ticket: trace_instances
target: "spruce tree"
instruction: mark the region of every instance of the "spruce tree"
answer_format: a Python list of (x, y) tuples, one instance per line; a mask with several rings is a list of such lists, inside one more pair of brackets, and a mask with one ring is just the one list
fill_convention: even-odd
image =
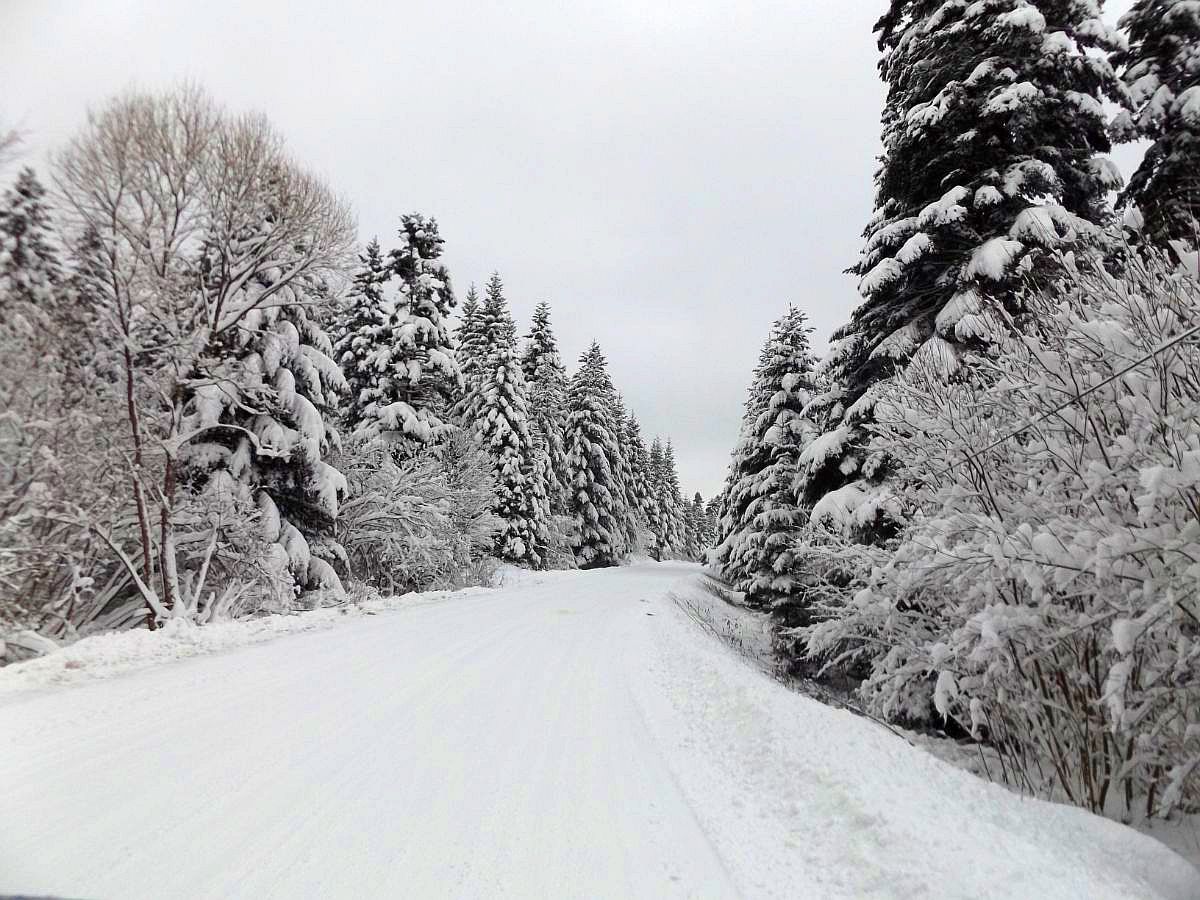
[(551, 326), (549, 304), (542, 302), (536, 307), (522, 360), (522, 368), (529, 387), (532, 430), (546, 457), (547, 488), (552, 510), (556, 514), (565, 514), (567, 508), (568, 484), (566, 473), (564, 439), (567, 416), (567, 379)]
[(414, 213), (401, 216), (400, 245), (389, 254), (391, 270), (399, 283), (399, 297), (385, 326), (385, 334), (390, 344), (385, 369), (391, 380), (391, 389), (394, 399), (390, 407), (379, 407), (379, 428), (400, 433), (419, 444), (425, 444), (446, 431), (449, 409), (461, 391), (462, 381), (449, 329), (448, 318), (455, 304), (448, 273), (440, 260), (443, 244), (435, 221)]
[(545, 468), (539, 459), (540, 453), (530, 430), (528, 390), (515, 348), (515, 328), (502, 295), (498, 289), (493, 297), (489, 297), (492, 332), (496, 340), (479, 375), (471, 422), (477, 439), (492, 458), (497, 495), (494, 511), (504, 524), (497, 538), (496, 551), (500, 558), (537, 567), (543, 566), (549, 541), (547, 496), (544, 481)]
[(724, 502), (723, 539), (714, 557), (726, 580), (745, 593), (748, 606), (772, 607), (790, 595), (796, 585), (791, 551), (808, 516), (805, 508), (798, 502), (794, 488), (802, 452), (817, 434), (813, 424), (804, 413), (813, 396), (812, 370), (815, 362), (809, 346), (810, 330), (804, 313), (792, 307), (773, 327), (760, 359), (747, 400), (747, 412), (758, 412), (744, 427), (731, 463), (729, 484)]
[(626, 420), (622, 445), (624, 456), (628, 464), (628, 472), (625, 495), (639, 518), (639, 524), (652, 532), (654, 515), (651, 510), (652, 495), (649, 457), (641, 433), (640, 423), (632, 412)]
[(678, 556), (686, 552), (686, 512), (677, 471), (673, 442), (669, 437), (663, 449), (659, 500), (662, 511), (664, 530), (664, 543), (672, 556)]
[(460, 323), (456, 331), (457, 355), (460, 370), (463, 374), (465, 385), (464, 389), (469, 390), (473, 379), (485, 358), (483, 350), (482, 333), (480, 327), (481, 306), (476, 286), (472, 283), (469, 287), (462, 308)]
[(632, 483), (633, 479), (632, 464), (626, 443), (621, 439), (626, 433), (629, 415), (622, 396), (614, 390), (613, 405), (613, 417), (614, 431), (618, 438), (618, 459), (617, 478), (624, 514), (622, 523), (625, 547), (630, 550), (637, 549), (640, 531), (645, 522), (645, 517)]
[(992, 0), (972, 4), (931, 0), (894, 0), (875, 28), (883, 56), (879, 69), (889, 88), (883, 118), (884, 155), (877, 177), (876, 212), (865, 232), (866, 245), (855, 267), (864, 301), (837, 335), (825, 366), (837, 385), (816, 406), (827, 418), (822, 457), (806, 471), (800, 487), (809, 502), (852, 480), (880, 481), (887, 476), (888, 459), (867, 454), (864, 424), (870, 421), (876, 386), (915, 360), (950, 375), (959, 367), (965, 349), (987, 345), (1004, 330), (1002, 310), (1017, 313), (1020, 280), (1053, 264), (1052, 251), (1099, 242), (1107, 216), (1106, 195), (1121, 184), (1116, 168), (1100, 155), (1110, 149), (1102, 100), (1120, 95), (1110, 63), (1094, 51), (1116, 49), (1120, 38), (1098, 19), (1096, 3)]
[(339, 311), (334, 348), (335, 356), (343, 369), (348, 387), (348, 397), (343, 413), (346, 427), (351, 431), (358, 429), (364, 422), (364, 410), (377, 404), (382, 395), (378, 384), (381, 374), (376, 367), (385, 333), (384, 289), (390, 277), (378, 239), (371, 239), (360, 258), (349, 292)]
[(606, 362), (598, 344), (594, 343), (581, 357), (580, 366), (571, 382), (569, 393), (569, 412), (566, 436), (567, 468), (570, 479), (569, 509), (576, 522), (574, 551), (581, 569), (617, 565), (624, 556), (623, 518), (625, 514), (616, 473), (620, 464), (619, 442), (612, 418), (611, 385), (606, 369)]
[(6, 191), (0, 205), (0, 288), (0, 312), (4, 312), (5, 304), (14, 304), (29, 310), (38, 309), (49, 312), (49, 306), (55, 303), (55, 290), (63, 278), (62, 268), (54, 244), (52, 227), (45, 199), (45, 190), (31, 168), (21, 170), (13, 186)]
[(645, 508), (652, 542), (649, 550), (654, 559), (660, 561), (670, 556), (670, 548), (667, 537), (666, 511), (662, 502), (661, 487), (663, 476), (663, 448), (660, 438), (654, 437), (647, 458), (647, 474), (648, 496)]
[[(329, 561), (338, 553), (333, 537), (338, 508), (346, 489), (345, 477), (327, 460), (340, 441), (331, 419), (348, 387), (341, 368), (333, 361), (333, 345), (319, 321), (323, 305), (330, 303), (325, 285), (318, 276), (300, 276), (280, 288), (266, 272), (244, 288), (246, 299), (233, 299), (250, 307), (238, 332), (239, 347), (229, 349), (227, 359), (194, 390), (189, 427), (198, 435), (179, 452), (184, 481), (214, 494), (226, 491), (258, 506), (261, 536), (270, 546), (265, 562), (291, 591), (329, 589), (341, 594), (342, 586)], [(253, 297), (274, 289), (274, 303), (256, 305)], [(243, 237), (249, 244), (261, 239), (258, 233)]]
[(1200, 46), (1200, 6), (1193, 0), (1138, 0), (1119, 23), (1128, 32), (1128, 47), (1114, 54), (1114, 62), (1122, 68), (1122, 77), (1130, 92), (1133, 113), (1123, 113), (1114, 124), (1114, 132), (1123, 140), (1147, 139), (1152, 142), (1121, 198), (1122, 204), (1135, 204), (1142, 212), (1147, 233), (1161, 246), (1180, 239), (1193, 247), (1200, 243)]

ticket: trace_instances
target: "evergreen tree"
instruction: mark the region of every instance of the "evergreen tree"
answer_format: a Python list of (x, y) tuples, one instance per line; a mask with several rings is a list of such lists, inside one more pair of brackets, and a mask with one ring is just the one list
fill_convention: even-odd
[(635, 510), (640, 524), (652, 532), (655, 515), (651, 508), (653, 498), (651, 485), (650, 462), (641, 433), (640, 424), (635, 415), (630, 414), (626, 420), (622, 445), (624, 456), (628, 464), (628, 471), (625, 494), (631, 507)]
[(669, 437), (662, 451), (662, 463), (659, 487), (659, 503), (662, 514), (664, 537), (664, 545), (670, 555), (675, 556), (685, 553), (687, 540), (685, 510), (676, 465), (673, 443)]
[(1200, 6), (1192, 0), (1138, 0), (1119, 23), (1128, 33), (1128, 48), (1114, 53), (1114, 62), (1123, 67), (1122, 76), (1131, 94), (1132, 114), (1123, 113), (1113, 127), (1119, 138), (1126, 140), (1148, 139), (1152, 142), (1121, 198), (1122, 204), (1136, 204), (1143, 214), (1147, 231), (1161, 246), (1178, 239), (1194, 247), (1200, 243), (1200, 49)]
[(471, 284), (467, 292), (462, 309), (460, 323), (456, 332), (458, 361), (464, 380), (464, 391), (469, 391), (475, 375), (486, 357), (482, 348), (482, 333), (480, 327), (481, 306), (476, 286)]
[(639, 533), (645, 518), (644, 514), (633, 486), (632, 462), (628, 451), (628, 447), (621, 438), (626, 434), (629, 416), (622, 396), (614, 391), (613, 404), (613, 416), (614, 432), (618, 438), (617, 444), (618, 454), (617, 480), (624, 513), (622, 524), (625, 547), (630, 550), (636, 549), (639, 542)]
[(690, 544), (690, 558), (696, 561), (702, 561), (705, 551), (709, 545), (710, 538), (708, 530), (705, 505), (701, 494), (696, 492), (688, 508), (688, 521)]
[(569, 487), (566, 474), (564, 439), (567, 417), (567, 380), (550, 322), (550, 307), (543, 301), (536, 308), (531, 329), (522, 359), (522, 368), (529, 386), (532, 430), (546, 457), (546, 484), (552, 511), (556, 514), (566, 513)]
[(647, 474), (648, 496), (645, 508), (652, 542), (649, 551), (655, 559), (660, 561), (670, 556), (670, 547), (667, 539), (667, 526), (664, 506), (661, 497), (661, 486), (663, 478), (663, 447), (660, 439), (656, 436), (652, 441), (647, 460)]
[(481, 308), (480, 323), (484, 353), (488, 356), (497, 345), (515, 347), (516, 337), (516, 327), (509, 310), (508, 303), (503, 292), (503, 283), (499, 272), (493, 272), (487, 284), (485, 300)]
[(55, 291), (62, 279), (62, 269), (54, 243), (49, 213), (45, 201), (45, 190), (31, 168), (25, 168), (19, 174), (13, 186), (7, 190), (0, 205), (0, 312), (4, 312), (6, 304), (16, 304), (28, 310), (36, 309), (47, 310), (55, 301)]
[(399, 298), (385, 327), (390, 346), (385, 369), (392, 380), (391, 387), (394, 397), (391, 407), (379, 407), (379, 426), (387, 431), (398, 432), (418, 443), (428, 443), (447, 429), (445, 418), (463, 385), (449, 330), (448, 317), (455, 304), (448, 273), (440, 260), (443, 244), (435, 220), (413, 213), (401, 217), (400, 246), (389, 253), (392, 272), (399, 281)]
[(581, 569), (617, 565), (624, 556), (623, 523), (624, 512), (617, 476), (620, 455), (618, 438), (612, 419), (611, 384), (607, 375), (605, 360), (599, 345), (594, 342), (581, 358), (580, 368), (571, 381), (569, 395), (569, 412), (566, 436), (567, 466), (571, 490), (569, 510), (576, 520), (575, 553)]
[[(261, 535), (270, 547), (264, 562), (284, 581), (285, 591), (329, 589), (341, 594), (342, 586), (329, 561), (339, 554), (333, 536), (340, 502), (347, 488), (344, 476), (327, 461), (340, 439), (330, 420), (347, 388), (342, 369), (333, 361), (333, 345), (318, 321), (321, 306), (330, 302), (321, 278), (305, 274), (280, 287), (266, 272), (244, 288), (245, 299), (233, 299), (250, 307), (235, 338), (240, 342), (214, 370), (191, 389), (195, 397), (189, 405), (192, 418), (185, 429), (198, 435), (179, 452), (183, 480), (211, 496), (228, 495), (257, 506)], [(274, 303), (257, 305), (253, 298), (266, 291), (274, 291)], [(249, 245), (261, 239), (261, 234), (248, 234), (242, 240)]]
[(1094, 51), (1116, 49), (1121, 39), (1098, 19), (1097, 3), (990, 0), (973, 4), (923, 0), (894, 0), (875, 28), (883, 55), (879, 68), (889, 90), (883, 117), (884, 157), (877, 176), (876, 212), (865, 232), (866, 245), (855, 267), (864, 301), (837, 335), (825, 367), (837, 385), (815, 404), (827, 419), (821, 460), (806, 468), (800, 487), (809, 502), (852, 480), (881, 481), (890, 467), (887, 458), (868, 454), (863, 426), (871, 418), (876, 386), (915, 360), (949, 375), (958, 368), (964, 349), (991, 343), (1004, 330), (1004, 311), (1018, 312), (1018, 287), (1023, 277), (1050, 264), (1053, 250), (1099, 241), (1107, 215), (1106, 194), (1121, 185), (1115, 166), (1097, 155), (1110, 150), (1102, 99), (1119, 97), (1120, 89), (1108, 61)]
[(746, 603), (758, 607), (773, 606), (790, 595), (795, 587), (792, 554), (799, 530), (807, 520), (807, 512), (797, 499), (794, 487), (802, 453), (816, 435), (814, 426), (804, 412), (813, 395), (811, 374), (815, 362), (809, 347), (810, 330), (804, 313), (792, 307), (773, 327), (760, 359), (748, 397), (747, 411), (758, 411), (753, 420), (747, 422), (733, 456), (721, 530), (724, 537), (714, 557), (727, 581), (746, 594)]
[(504, 524), (497, 539), (497, 553), (501, 558), (538, 567), (544, 564), (544, 554), (549, 541), (547, 496), (544, 481), (545, 468), (530, 429), (528, 390), (515, 349), (515, 330), (503, 296), (498, 289), (493, 297), (489, 297), (492, 332), (497, 338), (480, 373), (472, 423), (478, 440), (492, 458), (497, 495), (494, 511)]
[(339, 311), (334, 352), (345, 374), (348, 390), (348, 400), (344, 409), (345, 426), (352, 431), (358, 429), (364, 422), (364, 410), (378, 402), (382, 395), (378, 385), (380, 377), (376, 364), (384, 337), (384, 288), (390, 277), (378, 239), (372, 239), (366, 246), (345, 301)]

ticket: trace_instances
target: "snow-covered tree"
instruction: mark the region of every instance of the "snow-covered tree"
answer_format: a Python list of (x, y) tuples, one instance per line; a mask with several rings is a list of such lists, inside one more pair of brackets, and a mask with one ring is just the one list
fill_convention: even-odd
[(443, 243), (435, 220), (413, 213), (401, 217), (400, 245), (389, 253), (390, 269), (398, 281), (399, 293), (393, 308), (384, 325), (385, 345), (375, 363), (381, 382), (388, 383), (391, 395), (377, 402), (374, 412), (374, 426), (382, 435), (393, 434), (423, 445), (446, 432), (448, 411), (463, 387), (447, 319), (455, 304), (448, 273), (440, 260)]
[(1132, 113), (1123, 113), (1114, 124), (1115, 133), (1123, 140), (1147, 139), (1152, 141), (1121, 199), (1124, 204), (1136, 204), (1144, 218), (1146, 231), (1163, 247), (1172, 241), (1183, 241), (1193, 248), (1200, 243), (1200, 46), (1200, 5), (1190, 0), (1138, 0), (1119, 22), (1128, 35), (1128, 47), (1113, 54), (1131, 94)]
[(775, 324), (760, 356), (748, 397), (745, 424), (733, 455), (721, 529), (723, 537), (714, 557), (725, 578), (746, 596), (747, 604), (769, 608), (790, 597), (796, 587), (791, 552), (808, 514), (795, 494), (800, 456), (816, 437), (815, 425), (804, 414), (813, 396), (812, 372), (815, 361), (810, 348), (806, 314), (792, 306)]
[(566, 473), (564, 439), (567, 416), (567, 380), (551, 325), (549, 304), (541, 301), (536, 308), (522, 359), (522, 367), (529, 389), (532, 430), (546, 457), (547, 490), (554, 515), (564, 513), (567, 508), (568, 485)]
[(964, 350), (996, 341), (1004, 332), (1000, 310), (1017, 311), (1019, 286), (1026, 275), (1055, 265), (1052, 251), (1100, 242), (1108, 193), (1122, 184), (1115, 165), (1099, 155), (1110, 150), (1103, 100), (1120, 98), (1120, 85), (1103, 53), (1120, 47), (1120, 37), (1103, 22), (1096, 2), (894, 0), (876, 27), (883, 58), (879, 68), (889, 88), (883, 118), (884, 157), (877, 176), (876, 211), (865, 232), (866, 244), (855, 267), (864, 301), (836, 336), (825, 367), (835, 383), (813, 409), (826, 419), (820, 451), (809, 460), (800, 489), (809, 503), (850, 481), (879, 482), (889, 472), (890, 458), (866, 454), (864, 429), (880, 386), (911, 361), (930, 361), (949, 376), (958, 369)]
[(622, 444), (623, 453), (628, 465), (625, 495), (638, 520), (638, 526), (652, 532), (652, 513), (650, 508), (653, 502), (650, 459), (641, 432), (641, 426), (635, 415), (631, 412), (626, 419)]
[(482, 336), (484, 357), (489, 356), (496, 346), (502, 345), (515, 348), (516, 344), (516, 326), (509, 310), (508, 302), (504, 294), (504, 286), (499, 272), (493, 272), (486, 286), (484, 302), (480, 311), (480, 332)]
[(656, 517), (659, 529), (654, 544), (657, 559), (676, 557), (684, 553), (686, 541), (686, 526), (685, 511), (675, 461), (673, 443), (669, 438), (665, 444), (655, 437), (650, 454), (653, 487), (657, 509)]
[(63, 277), (62, 267), (55, 245), (43, 187), (32, 169), (24, 168), (0, 201), (0, 314), (4, 314), (8, 306), (18, 304), (28, 308), (47, 308), (56, 301), (55, 292)]
[(647, 455), (647, 478), (648, 496), (645, 509), (650, 537), (650, 545), (647, 549), (654, 559), (661, 561), (670, 557), (671, 548), (668, 542), (666, 512), (661, 497), (660, 491), (663, 463), (663, 446), (660, 438), (654, 437)]
[(489, 333), (494, 337), (488, 359), (478, 375), (477, 397), (470, 421), (479, 442), (491, 456), (496, 487), (495, 513), (503, 524), (497, 539), (497, 553), (501, 558), (538, 567), (545, 563), (545, 550), (549, 543), (548, 501), (544, 480), (545, 468), (539, 461), (541, 453), (531, 432), (528, 390), (515, 347), (515, 329), (497, 276), (489, 285), (488, 312)]
[(184, 88), (164, 95), (126, 94), (102, 109), (56, 159), (56, 181), (67, 198), (66, 213), (72, 236), (92, 234), (101, 251), (92, 262), (106, 289), (101, 327), (118, 376), (104, 400), (125, 417), (124, 433), (106, 435), (122, 453), (130, 516), (136, 523), (134, 539), (95, 520), (81, 524), (106, 543), (156, 620), (179, 616), (201, 619), (304, 590), (342, 591), (323, 553), (343, 481), (324, 458), (337, 439), (324, 419), (344, 380), (321, 325), (331, 298), (324, 279), (341, 275), (354, 230), (349, 211), (321, 182), (291, 162), (280, 138), (260, 116), (230, 118), (196, 89)]
[(625, 555), (623, 521), (625, 515), (617, 473), (620, 462), (619, 440), (612, 418), (611, 387), (606, 361), (598, 344), (593, 343), (581, 358), (579, 368), (571, 382), (569, 393), (569, 412), (565, 444), (571, 492), (569, 509), (576, 521), (575, 554), (581, 569), (617, 565)]
[(380, 396), (379, 382), (383, 374), (376, 367), (385, 333), (384, 291), (390, 276), (378, 239), (372, 239), (360, 256), (351, 287), (339, 310), (336, 328), (335, 357), (342, 367), (348, 386), (348, 393), (343, 412), (346, 427), (353, 432), (364, 423), (364, 409), (375, 406)]
[(896, 456), (913, 505), (921, 510), (886, 549), (844, 540), (842, 503), (828, 495), (811, 512), (828, 533), (811, 555), (823, 555), (832, 577), (814, 589), (823, 595), (822, 620), (802, 632), (813, 654), (827, 653), (841, 666), (858, 657), (870, 667), (861, 693), (872, 713), (911, 721), (937, 715), (956, 722), (1005, 758), (989, 772), (1044, 796), (1062, 797), (1098, 812), (1168, 813), (1200, 802), (1200, 643), (1196, 561), (1200, 554), (1196, 501), (1200, 480), (1200, 344), (1194, 338), (1200, 315), (1200, 284), (1161, 261), (1138, 259), (1117, 279), (1101, 267), (1075, 272), (1027, 298), (1040, 328), (1004, 342), (1002, 351), (953, 384), (926, 367), (913, 367), (881, 396), (873, 436)]
[(469, 391), (476, 373), (486, 358), (483, 346), (482, 331), (480, 327), (481, 319), (481, 306), (476, 286), (471, 283), (465, 297), (460, 316), (460, 322), (456, 330), (457, 356), (465, 384), (464, 391)]
[(645, 524), (645, 514), (633, 485), (633, 465), (629, 452), (629, 448), (621, 438), (627, 433), (629, 414), (621, 394), (614, 391), (612, 419), (615, 433), (618, 438), (618, 464), (616, 473), (624, 515), (622, 523), (625, 547), (632, 552), (639, 550), (640, 536)]

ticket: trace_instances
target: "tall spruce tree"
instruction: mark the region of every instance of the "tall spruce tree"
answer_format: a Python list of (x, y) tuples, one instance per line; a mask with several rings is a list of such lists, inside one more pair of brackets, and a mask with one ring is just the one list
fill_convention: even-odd
[(807, 512), (797, 498), (794, 488), (801, 454), (817, 435), (815, 427), (804, 411), (814, 396), (812, 374), (815, 361), (809, 346), (810, 329), (804, 312), (792, 307), (773, 326), (760, 358), (747, 399), (748, 417), (731, 461), (730, 476), (723, 505), (722, 541), (714, 557), (726, 580), (745, 593), (748, 606), (772, 607), (789, 596), (796, 585), (791, 555), (799, 532), (807, 520)]
[(618, 438), (618, 468), (617, 475), (621, 499), (625, 514), (622, 521), (626, 549), (632, 551), (638, 549), (639, 535), (645, 523), (645, 515), (633, 485), (632, 461), (629, 454), (629, 449), (623, 438), (627, 430), (629, 415), (621, 395), (614, 391), (613, 404), (613, 420), (615, 432)]
[(565, 514), (567, 508), (568, 482), (566, 473), (564, 439), (567, 417), (567, 380), (551, 325), (549, 303), (542, 302), (536, 307), (522, 360), (522, 367), (529, 388), (532, 429), (546, 456), (547, 489), (553, 514)]
[(1193, 247), (1200, 243), (1200, 28), (1200, 5), (1192, 0), (1138, 0), (1119, 23), (1128, 32), (1128, 47), (1114, 54), (1114, 62), (1122, 68), (1122, 76), (1131, 94), (1132, 112), (1122, 114), (1114, 124), (1114, 132), (1123, 140), (1147, 139), (1152, 142), (1121, 198), (1122, 204), (1136, 204), (1143, 214), (1146, 232), (1161, 246), (1180, 240)]
[(645, 508), (647, 515), (648, 526), (651, 534), (651, 546), (647, 549), (655, 559), (660, 561), (670, 557), (670, 548), (668, 537), (667, 510), (663, 504), (661, 487), (663, 479), (663, 463), (664, 449), (660, 438), (654, 437), (647, 458), (647, 472), (648, 498)]
[(477, 439), (492, 458), (497, 495), (494, 511), (504, 524), (497, 538), (496, 552), (501, 558), (538, 567), (543, 566), (549, 541), (548, 504), (544, 481), (545, 467), (539, 459), (541, 454), (531, 433), (527, 387), (515, 347), (515, 328), (499, 287), (489, 298), (492, 333), (495, 337), (486, 362), (480, 372), (472, 422)]
[(1101, 21), (1096, 2), (988, 0), (972, 4), (937, 0), (894, 0), (876, 26), (888, 95), (883, 117), (884, 156), (877, 177), (876, 212), (865, 232), (866, 245), (855, 267), (864, 301), (837, 335), (825, 367), (836, 384), (815, 406), (827, 419), (820, 458), (809, 460), (800, 487), (809, 502), (851, 481), (879, 482), (889, 470), (887, 457), (869, 454), (863, 425), (870, 420), (877, 386), (913, 361), (922, 361), (949, 375), (959, 367), (964, 349), (987, 344), (1005, 329), (1003, 312), (1018, 313), (1018, 285), (1024, 277), (1054, 263), (1052, 251), (1099, 242), (1107, 216), (1106, 195), (1121, 185), (1116, 167), (1098, 155), (1110, 150), (1103, 100), (1121, 95), (1108, 59), (1095, 51), (1117, 49), (1120, 37)]
[(569, 412), (566, 436), (567, 469), (570, 479), (569, 510), (577, 522), (573, 550), (581, 569), (617, 565), (625, 555), (623, 520), (625, 516), (617, 474), (620, 463), (619, 441), (612, 418), (611, 385), (604, 356), (598, 344), (593, 343), (581, 358), (579, 368), (571, 382), (569, 393)]
[(352, 432), (364, 423), (364, 410), (375, 405), (382, 396), (378, 383), (381, 374), (376, 367), (385, 333), (384, 288), (391, 277), (378, 240), (373, 238), (360, 256), (350, 289), (338, 312), (338, 319), (335, 329), (334, 355), (343, 369), (348, 387), (348, 398), (343, 413), (346, 427)]
[(457, 356), (465, 384), (464, 390), (469, 390), (473, 378), (485, 356), (482, 349), (482, 333), (480, 327), (481, 306), (476, 286), (472, 283), (469, 287), (463, 303), (459, 324), (456, 330), (457, 348)]
[(399, 284), (399, 296), (385, 325), (385, 332), (390, 344), (386, 367), (394, 397), (391, 406), (379, 408), (379, 427), (417, 444), (427, 444), (446, 431), (449, 410), (462, 389), (462, 377), (456, 360), (448, 319), (455, 303), (448, 272), (440, 260), (444, 244), (435, 221), (414, 213), (402, 215), (399, 233), (400, 245), (389, 253), (390, 267)]
[(624, 456), (628, 463), (628, 473), (625, 493), (632, 508), (636, 510), (640, 525), (649, 531), (653, 531), (653, 514), (651, 510), (652, 495), (649, 457), (641, 432), (640, 424), (634, 414), (630, 413), (625, 422), (624, 436), (621, 442)]
[(672, 556), (678, 556), (686, 551), (686, 514), (677, 469), (673, 441), (668, 437), (663, 449), (659, 494), (660, 505), (663, 514), (664, 532), (664, 542)]

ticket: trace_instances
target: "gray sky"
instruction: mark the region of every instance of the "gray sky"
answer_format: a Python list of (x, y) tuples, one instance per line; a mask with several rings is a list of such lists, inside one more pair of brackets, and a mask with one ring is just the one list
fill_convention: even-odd
[[(605, 348), (614, 380), (648, 433), (674, 437), (683, 488), (709, 496), (719, 489), (737, 429), (746, 385), (769, 325), (792, 301), (809, 313), (819, 347), (858, 302), (854, 282), (841, 271), (854, 261), (871, 210), (882, 100), (871, 26), (886, 4), (867, 0), (599, 0), (592, 2), (209, 0), (199, 4), (160, 0), (0, 0), (0, 112), (27, 132), (26, 160), (35, 163), (82, 124), (86, 108), (131, 85), (154, 89), (192, 78), (233, 109), (261, 109), (281, 128), (297, 158), (323, 174), (355, 204), (364, 240), (375, 234), (389, 247), (401, 213), (416, 210), (438, 218), (458, 296), (498, 268), (523, 334), (536, 301), (549, 300), (564, 357), (571, 367), (593, 338)], [(1109, 2), (1111, 19), (1132, 1)]]

